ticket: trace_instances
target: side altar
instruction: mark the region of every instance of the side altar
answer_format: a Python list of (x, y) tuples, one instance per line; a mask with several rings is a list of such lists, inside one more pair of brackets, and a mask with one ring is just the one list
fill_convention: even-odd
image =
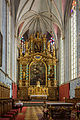
[(35, 34), (34, 34), (29, 37), (30, 38), (26, 40), (22, 39), (21, 41), (20, 48), (20, 54), (18, 59), (19, 67), (19, 77), (18, 84), (19, 82), (18, 89), (18, 98), (23, 99), (29, 99), (33, 97), (39, 98), (43, 99), (42, 98), (48, 99), (46, 98), (53, 100), (57, 100), (58, 94), (57, 86), (56, 73), (56, 63), (57, 61), (55, 53), (55, 46), (56, 45), (52, 44), (53, 46), (52, 47), (53, 51), (51, 53), (51, 46), (49, 40), (47, 40), (46, 35), (40, 35), (38, 31), (35, 36)]

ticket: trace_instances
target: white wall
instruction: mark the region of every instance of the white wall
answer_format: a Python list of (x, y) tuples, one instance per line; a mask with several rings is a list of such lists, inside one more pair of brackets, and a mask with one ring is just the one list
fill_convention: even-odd
[(9, 84), (7, 83), (11, 84), (13, 80), (14, 81), (16, 82), (16, 78), (15, 73), (16, 75), (15, 71), (16, 73), (16, 57), (15, 52), (16, 54), (16, 48), (15, 50), (16, 46), (16, 42), (15, 42), (16, 40), (14, 36), (15, 34), (15, 26), (14, 22), (15, 23), (14, 19), (15, 15), (13, 9), (14, 10), (12, 7), (13, 11), (12, 9), (12, 15), (11, 13), (11, 9), (10, 10), (11, 5), (6, 2), (6, 0), (0, 0), (0, 17), (1, 15), (0, 20), (0, 29), (2, 33), (3, 37), (3, 46), (2, 61), (2, 67), (0, 67), (0, 81), (1, 81), (7, 84)]

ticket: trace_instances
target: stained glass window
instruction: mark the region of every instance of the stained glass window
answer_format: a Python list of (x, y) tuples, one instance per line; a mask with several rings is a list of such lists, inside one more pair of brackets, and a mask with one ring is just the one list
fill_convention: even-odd
[(77, 76), (77, 22), (76, 9), (76, 2), (77, 1), (73, 0), (71, 12), (71, 79), (75, 79)]
[(61, 62), (61, 71), (60, 69), (61, 75), (60, 73), (61, 81), (60, 79), (61, 83), (60, 81), (61, 84), (64, 83), (64, 39), (63, 41), (61, 37), (60, 44), (60, 51), (61, 55), (60, 53), (61, 60), (60, 64)]

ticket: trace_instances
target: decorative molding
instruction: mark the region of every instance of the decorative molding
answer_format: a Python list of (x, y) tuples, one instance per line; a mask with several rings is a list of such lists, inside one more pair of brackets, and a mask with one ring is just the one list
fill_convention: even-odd
[(0, 67), (0, 71), (4, 73), (6, 77), (8, 77), (11, 81), (15, 83), (9, 76), (7, 73), (5, 73)]

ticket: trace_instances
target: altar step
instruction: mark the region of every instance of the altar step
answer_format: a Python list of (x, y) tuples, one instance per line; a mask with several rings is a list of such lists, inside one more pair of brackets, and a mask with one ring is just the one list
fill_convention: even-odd
[[(33, 100), (25, 102), (22, 104), (25, 106), (31, 106), (29, 107), (34, 106), (43, 106), (44, 102), (43, 100)], [(47, 102), (47, 101), (46, 100), (46, 102)]]
[(31, 107), (32, 106), (43, 106), (44, 102), (29, 102), (22, 104), (25, 106)]
[(44, 101), (48, 102), (48, 100), (44, 100), (38, 99), (40, 100), (33, 99), (29, 101), (34, 102), (44, 102)]

